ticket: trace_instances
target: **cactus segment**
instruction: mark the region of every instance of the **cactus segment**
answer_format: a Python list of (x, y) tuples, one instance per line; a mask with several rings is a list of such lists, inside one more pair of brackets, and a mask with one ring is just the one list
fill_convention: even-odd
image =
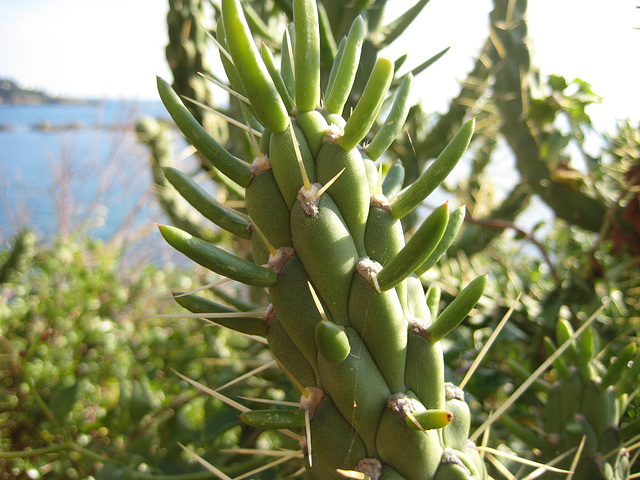
[(269, 429), (284, 429), (303, 428), (305, 425), (305, 416), (302, 410), (274, 410), (250, 410), (242, 413), (237, 417), (246, 425), (258, 428)]
[(326, 184), (343, 169), (345, 169), (337, 180), (326, 190), (338, 207), (353, 238), (360, 256), (366, 256), (364, 236), (370, 201), (370, 194), (368, 182), (362, 182), (367, 175), (362, 157), (359, 151), (355, 149), (348, 151), (343, 150), (340, 146), (330, 141), (326, 141), (322, 146), (316, 158), (316, 168), (318, 181), (322, 184)]
[(403, 79), (397, 92), (393, 103), (391, 109), (382, 126), (376, 133), (371, 142), (365, 149), (368, 155), (371, 159), (376, 160), (389, 148), (404, 126), (409, 110), (409, 95), (413, 76), (408, 73)]
[(340, 325), (346, 326), (350, 323), (347, 317), (349, 290), (359, 256), (354, 242), (337, 207), (327, 193), (318, 199), (317, 216), (309, 215), (299, 201), (294, 204), (291, 213), (291, 230), (293, 245), (295, 250), (305, 267), (318, 294), (326, 304), (334, 322)]
[(320, 104), (320, 40), (318, 16), (315, 0), (294, 0), (293, 5), (294, 26), (296, 39), (294, 47), (295, 69), (295, 91), (296, 105), (298, 112), (307, 112), (315, 109)]
[[(324, 395), (314, 408), (310, 420), (311, 439), (314, 463), (329, 463), (335, 469), (354, 469), (359, 461), (367, 455), (366, 448), (363, 441), (339, 411), (329, 395)], [(325, 477), (317, 477), (321, 480)], [(344, 478), (338, 476), (334, 478)]]
[(391, 203), (392, 208), (392, 212), (396, 218), (402, 218), (411, 212), (430, 194), (441, 184), (462, 157), (469, 145), (475, 126), (475, 117), (464, 124), (437, 158), (417, 180), (407, 188), (394, 197)]
[(464, 392), (459, 388), (451, 383), (445, 384), (446, 399), (444, 408), (452, 413), (453, 418), (450, 424), (442, 430), (442, 433), (445, 447), (451, 448), (462, 451), (466, 448), (468, 442), (471, 417), (469, 407), (464, 399)]
[(163, 171), (166, 178), (187, 202), (188, 202), (199, 212), (205, 217), (221, 228), (241, 238), (250, 239), (252, 234), (249, 228), (250, 223), (243, 217), (218, 202), (187, 175), (176, 169), (171, 167), (164, 167)]
[[(426, 410), (416, 399), (404, 394), (397, 394), (390, 397), (380, 420), (377, 437), (377, 447), (381, 459), (409, 480), (419, 480), (432, 478), (440, 462), (442, 450), (437, 432), (433, 431), (424, 432), (410, 428), (406, 422), (407, 414)], [(410, 448), (403, 446), (411, 444)]]
[(251, 173), (249, 165), (232, 155), (214, 140), (189, 112), (175, 92), (167, 82), (157, 76), (157, 86), (162, 102), (176, 124), (187, 139), (211, 164), (240, 186), (246, 187), (251, 180)]
[(358, 16), (354, 21), (346, 38), (340, 45), (341, 48), (336, 56), (327, 88), (327, 92), (324, 105), (328, 112), (337, 114), (341, 114), (350, 94), (356, 75), (359, 64), (360, 56), (365, 33), (365, 26), (362, 17)]
[(444, 363), (442, 347), (440, 342), (433, 343), (426, 339), (423, 334), (429, 324), (419, 319), (410, 319), (409, 332), (407, 338), (407, 358), (405, 374), (405, 382), (407, 386), (427, 409), (437, 409), (441, 410), (445, 408)]
[(360, 98), (344, 127), (344, 133), (338, 140), (338, 144), (345, 150), (350, 150), (356, 147), (366, 136), (375, 121), (384, 101), (387, 92), (392, 82), (394, 71), (393, 63), (387, 59), (383, 58), (378, 58)]
[(252, 38), (239, 0), (222, 0), (223, 21), (226, 41), (237, 72), (246, 94), (260, 123), (275, 133), (283, 132), (289, 124), (289, 116), (286, 108)]
[[(193, 313), (206, 314), (222, 314), (226, 313), (233, 314), (238, 314), (236, 310), (219, 304), (213, 301), (194, 294), (184, 294), (176, 291), (173, 295), (176, 302), (183, 307)], [(268, 330), (263, 318), (247, 316), (248, 317), (239, 317), (235, 316), (232, 318), (223, 318), (219, 317), (215, 318), (214, 322), (219, 325), (244, 334), (266, 337)]]
[(318, 349), (315, 339), (315, 328), (322, 320), (308, 287), (309, 278), (298, 256), (293, 255), (288, 258), (279, 271), (277, 281), (268, 290), (273, 307), (278, 313), (278, 318), (288, 332), (294, 343), (302, 352), (307, 360), (316, 369)]
[(475, 306), (480, 299), (487, 285), (487, 273), (479, 276), (467, 285), (449, 305), (437, 316), (428, 330), (427, 335), (432, 342), (440, 341), (443, 338), (461, 323)]
[(245, 192), (245, 198), (247, 211), (252, 221), (262, 232), (274, 248), (289, 247), (293, 245), (289, 228), (289, 209), (280, 192), (273, 171), (269, 166), (268, 161), (264, 160), (266, 167), (255, 175)]
[[(309, 362), (291, 338), (272, 308), (268, 312), (273, 314), (267, 315), (266, 322), (268, 325), (268, 332), (266, 337), (272, 355), (286, 371), (294, 377), (295, 381), (305, 386), (319, 385), (319, 380), (315, 366), (315, 360), (313, 363)], [(279, 428), (290, 428), (288, 427), (276, 427)]]
[(398, 254), (405, 245), (403, 228), (400, 221), (391, 215), (389, 204), (384, 196), (376, 196), (371, 198), (371, 203), (365, 233), (365, 246), (367, 253), (370, 258), (384, 266)]
[(470, 480), (475, 477), (464, 462), (460, 458), (458, 452), (450, 448), (446, 448), (443, 453), (441, 462), (434, 477), (434, 480)]
[(437, 246), (431, 254), (425, 261), (416, 271), (416, 275), (421, 276), (434, 266), (446, 252), (453, 243), (464, 222), (466, 208), (462, 206), (453, 211), (450, 216), (446, 229), (440, 241)]
[(295, 122), (300, 128), (304, 134), (312, 154), (314, 158), (317, 157), (319, 151), (323, 144), (324, 139), (329, 129), (327, 122), (323, 115), (318, 110), (313, 110), (311, 111), (298, 113), (295, 118)]
[(319, 354), (318, 365), (323, 387), (331, 397), (341, 413), (358, 433), (364, 442), (369, 456), (376, 456), (376, 433), (378, 429), (378, 423), (375, 419), (380, 418), (391, 393), (384, 379), (377, 368), (368, 350), (357, 333), (353, 328), (347, 328), (346, 332), (352, 351), (342, 363), (338, 364), (328, 361)]
[(277, 276), (273, 270), (255, 264), (231, 254), (210, 243), (193, 236), (175, 227), (164, 225), (159, 225), (160, 232), (167, 242), (173, 247), (200, 265), (219, 274), (247, 285), (267, 287), (271, 286), (276, 282)]
[(448, 204), (446, 203), (436, 209), (429, 215), (403, 248), (395, 257), (389, 260), (377, 276), (378, 285), (381, 291), (393, 288), (414, 272), (429, 256), (438, 245), (445, 231), (449, 219)]
[(274, 83), (274, 85), (284, 104), (288, 112), (292, 112), (295, 107), (294, 99), (290, 96), (284, 81), (279, 71), (276, 66), (275, 60), (272, 53), (267, 46), (263, 42), (260, 52), (264, 63)]
[(370, 276), (379, 269), (379, 265), (368, 259), (361, 259), (358, 264), (357, 269), (358, 274), (354, 275), (350, 290), (349, 309), (349, 317), (351, 324), (360, 335), (382, 375), (385, 379), (391, 391), (396, 392), (405, 391), (404, 376), (406, 359), (407, 325), (396, 291), (392, 290), (380, 293), (372, 286)]

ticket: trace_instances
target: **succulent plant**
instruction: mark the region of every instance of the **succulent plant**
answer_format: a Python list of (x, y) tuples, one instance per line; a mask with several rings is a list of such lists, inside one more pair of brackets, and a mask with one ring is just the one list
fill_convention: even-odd
[[(571, 469), (574, 479), (624, 480), (630, 478), (630, 454), (625, 447), (637, 440), (639, 422), (631, 417), (622, 422), (624, 412), (630, 406), (638, 388), (637, 380), (640, 369), (640, 354), (635, 343), (627, 343), (612, 355), (608, 351), (610, 345), (600, 349), (601, 338), (593, 327), (586, 328), (577, 338), (569, 322), (561, 318), (556, 325), (556, 343), (546, 336), (545, 347), (555, 367), (549, 383), (545, 382), (539, 389), (546, 398), (539, 427), (535, 432), (526, 426), (527, 422), (519, 422), (509, 415), (502, 415), (502, 421), (505, 426), (543, 456), (544, 460), (562, 468)], [(548, 473), (549, 478), (565, 478), (561, 475)], [(566, 349), (559, 353), (559, 346)], [(514, 370), (523, 368), (513, 365)]]
[(488, 478), (476, 446), (469, 440), (470, 412), (461, 389), (445, 381), (441, 340), (467, 317), (483, 293), (487, 280), (484, 274), (471, 281), (441, 313), (437, 287), (425, 290), (419, 276), (433, 266), (453, 241), (465, 215), (463, 207), (450, 212), (447, 203), (434, 209), (406, 241), (401, 222), (441, 183), (465, 152), (474, 130), (474, 119), (468, 120), (429, 168), (404, 190), (402, 164), (384, 165), (383, 154), (400, 132), (406, 117), (411, 75), (403, 77), (382, 127), (368, 140), (367, 136), (378, 116), (394, 76), (393, 62), (379, 57), (353, 111), (344, 111), (358, 68), (365, 28), (358, 16), (338, 48), (326, 89), (321, 93), (319, 23), (315, 1), (293, 1), (293, 24), (284, 37), (279, 66), (267, 47), (256, 48), (239, 0), (223, 0), (217, 32), (223, 62), (232, 90), (242, 99), (249, 133), (254, 139), (255, 159), (240, 160), (218, 143), (194, 118), (168, 83), (158, 78), (159, 95), (177, 126), (204, 158), (229, 179), (245, 189), (246, 212), (213, 203), (192, 179), (173, 168), (165, 168), (166, 179), (199, 211), (219, 227), (251, 242), (253, 262), (241, 252), (234, 254), (170, 225), (158, 227), (169, 244), (205, 268), (245, 285), (266, 288), (271, 303), (265, 313), (239, 312), (193, 293), (175, 295), (179, 305), (239, 332), (265, 337), (274, 357), (301, 394), (300, 408), (246, 411), (239, 418), (251, 426), (297, 431), (309, 476), (316, 479), (360, 478), (377, 480), (474, 479)]

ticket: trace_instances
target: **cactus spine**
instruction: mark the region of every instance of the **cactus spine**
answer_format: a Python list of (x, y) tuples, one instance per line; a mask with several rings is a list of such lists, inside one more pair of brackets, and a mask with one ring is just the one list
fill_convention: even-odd
[[(205, 267), (244, 284), (266, 287), (273, 305), (265, 319), (265, 334), (273, 353), (302, 391), (301, 407), (309, 424), (302, 445), (308, 472), (313, 479), (369, 478), (374, 480), (452, 478), (482, 479), (488, 477), (473, 444), (468, 441), (470, 413), (461, 390), (444, 384), (444, 367), (440, 340), (467, 316), (485, 289), (486, 275), (474, 280), (439, 317), (427, 302), (422, 284), (414, 272), (435, 262), (430, 255), (441, 255), (455, 234), (446, 228), (451, 218), (458, 222), (459, 212), (451, 216), (446, 204), (434, 210), (406, 244), (399, 220), (419, 206), (462, 156), (471, 139), (475, 121), (468, 121), (429, 170), (407, 190), (394, 189), (400, 166), (383, 183), (374, 163), (398, 134), (406, 116), (408, 77), (391, 110), (394, 128), (384, 128), (372, 142), (372, 159), (361, 145), (378, 114), (394, 75), (392, 62), (379, 58), (354, 110), (346, 121), (338, 115), (353, 85), (355, 68), (361, 46), (361, 20), (355, 20), (347, 48), (334, 64), (328, 110), (320, 95), (318, 14), (313, 0), (295, 0), (293, 34), (284, 38), (293, 45), (279, 75), (270, 56), (259, 52), (251, 37), (239, 0), (222, 0), (220, 32), (233, 61), (224, 62), (230, 79), (236, 79), (252, 106), (249, 110), (263, 127), (259, 157), (250, 164), (229, 154), (187, 117), (188, 113), (166, 82), (157, 80), (163, 103), (187, 138), (218, 168), (244, 188), (255, 264), (168, 225), (159, 227), (169, 244)], [(282, 414), (243, 414), (243, 421), (266, 428), (291, 428), (302, 426), (300, 413)], [(180, 304), (201, 314), (206, 304), (191, 295)], [(283, 99), (282, 80), (290, 98)], [(238, 325), (239, 331), (249, 328), (246, 322)], [(383, 195), (382, 183), (391, 198)], [(286, 109), (291, 100), (296, 108)], [(234, 329), (232, 320), (224, 323)]]

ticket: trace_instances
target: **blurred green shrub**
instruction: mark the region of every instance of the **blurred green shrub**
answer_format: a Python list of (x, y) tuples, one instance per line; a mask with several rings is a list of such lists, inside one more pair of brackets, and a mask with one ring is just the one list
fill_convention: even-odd
[[(261, 345), (217, 327), (204, 327), (200, 319), (160, 318), (156, 315), (178, 310), (166, 285), (180, 286), (189, 289), (198, 272), (174, 266), (134, 263), (117, 245), (79, 236), (56, 239), (51, 246), (35, 242), (22, 249), (18, 268), (7, 269), (0, 293), (0, 479), (58, 479), (213, 478), (183, 452), (178, 442), (223, 465), (235, 464), (235, 471), (242, 473), (255, 464), (255, 459), (218, 451), (240, 444), (252, 447), (258, 434), (240, 424), (232, 410), (181, 381), (174, 370), (202, 383), (219, 386), (271, 359)], [(283, 383), (276, 368), (243, 382), (242, 395), (281, 398), (286, 394), (276, 386)], [(0, 265), (6, 265), (23, 239), (18, 235), (0, 254)], [(238, 387), (230, 387), (223, 392), (231, 396), (238, 395)]]

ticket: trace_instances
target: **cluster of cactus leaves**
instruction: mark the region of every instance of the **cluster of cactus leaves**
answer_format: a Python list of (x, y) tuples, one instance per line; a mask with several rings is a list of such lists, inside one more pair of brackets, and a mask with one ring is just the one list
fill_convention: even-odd
[[(312, 0), (293, 1), (293, 22), (283, 35), (279, 63), (267, 46), (256, 47), (239, 0), (223, 0), (216, 38), (232, 92), (239, 98), (256, 158), (239, 159), (218, 143), (189, 111), (169, 84), (158, 78), (160, 98), (184, 136), (225, 180), (244, 188), (245, 212), (218, 203), (187, 175), (172, 167), (163, 168), (165, 177), (196, 210), (222, 229), (251, 243), (253, 261), (227, 251), (204, 239), (172, 226), (160, 225), (160, 232), (170, 245), (207, 269), (245, 285), (266, 288), (271, 303), (266, 313), (239, 312), (193, 293), (176, 295), (176, 301), (191, 312), (212, 318), (221, 325), (247, 334), (265, 337), (273, 356), (300, 392), (300, 408), (245, 411), (239, 418), (252, 427), (297, 430), (308, 473), (314, 479), (362, 478), (375, 480), (478, 479), (489, 478), (479, 451), (469, 437), (471, 415), (462, 390), (445, 380), (441, 340), (466, 318), (482, 295), (488, 280), (484, 274), (471, 281), (445, 309), (439, 312), (439, 288), (424, 289), (420, 276), (436, 264), (454, 240), (464, 220), (464, 207), (449, 212), (448, 203), (435, 208), (407, 239), (400, 220), (417, 209), (444, 180), (466, 151), (474, 131), (474, 119), (468, 120), (421, 176), (405, 189), (402, 163), (385, 165), (384, 154), (399, 134), (407, 117), (411, 74), (396, 79), (393, 61), (378, 58), (354, 108), (347, 111), (365, 36), (365, 22), (358, 16), (339, 45), (325, 89), (321, 88), (319, 23), (316, 5)], [(372, 136), (371, 132), (394, 81), (399, 85), (381, 124)], [(624, 458), (617, 457), (611, 468), (624, 471)]]
[[(531, 448), (541, 452), (547, 461), (571, 469), (573, 478), (582, 479), (627, 480), (630, 476), (630, 465), (629, 454), (624, 447), (625, 440), (636, 438), (640, 429), (640, 423), (637, 418), (620, 428), (621, 413), (626, 409), (632, 394), (637, 388), (637, 380), (640, 369), (640, 354), (634, 343), (628, 343), (606, 362), (607, 347), (602, 347), (600, 337), (593, 328), (587, 328), (577, 338), (568, 320), (560, 319), (556, 325), (555, 342), (547, 336), (544, 341), (549, 358), (554, 358), (555, 380), (549, 385), (538, 385), (538, 390), (546, 396), (543, 417), (544, 436), (529, 428), (525, 422), (519, 422), (506, 413), (501, 416), (502, 423)], [(564, 478), (549, 473), (550, 478)], [(558, 345), (568, 347), (561, 352)], [(514, 371), (523, 368), (512, 365)], [(523, 372), (521, 376), (530, 376), (529, 372)], [(578, 452), (568, 457), (567, 452)]]

